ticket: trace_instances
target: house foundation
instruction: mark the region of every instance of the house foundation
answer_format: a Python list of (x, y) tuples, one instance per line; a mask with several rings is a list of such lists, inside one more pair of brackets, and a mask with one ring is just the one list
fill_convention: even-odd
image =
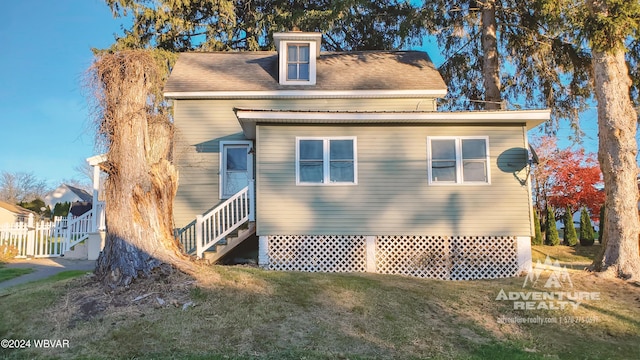
[(260, 236), (259, 247), (259, 265), (265, 269), (291, 271), (326, 272), (366, 272), (386, 274), (396, 274), (426, 278), (436, 278), (446, 280), (467, 280), (512, 277), (531, 270), (531, 255), (530, 238), (511, 236), (421, 236), (417, 235), (381, 236), (323, 235), (316, 236), (294, 235)]

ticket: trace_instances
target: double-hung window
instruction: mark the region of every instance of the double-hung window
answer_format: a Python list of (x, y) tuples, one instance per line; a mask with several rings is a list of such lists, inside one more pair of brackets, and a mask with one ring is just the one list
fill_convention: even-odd
[(328, 138), (296, 138), (296, 184), (323, 185), (356, 184), (357, 180), (356, 137), (332, 137)]
[(287, 81), (295, 80), (310, 81), (310, 48), (309, 44), (287, 44)]
[(428, 165), (429, 184), (490, 184), (489, 157), (489, 144), (488, 137), (427, 137)]

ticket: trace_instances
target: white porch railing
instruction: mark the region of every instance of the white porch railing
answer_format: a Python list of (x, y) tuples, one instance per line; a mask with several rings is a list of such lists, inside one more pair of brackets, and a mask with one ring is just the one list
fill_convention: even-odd
[(64, 251), (66, 251), (77, 244), (89, 238), (89, 233), (94, 232), (92, 228), (94, 224), (93, 219), (93, 211), (89, 211), (84, 214), (78, 217), (72, 218), (67, 218), (67, 226), (65, 240), (66, 249), (65, 247)]
[(196, 256), (201, 259), (204, 252), (209, 248), (221, 240), (248, 221), (255, 221), (254, 181), (250, 181), (249, 185), (241, 190), (237, 193), (215, 208), (204, 214), (196, 216), (196, 220), (178, 231), (177, 234), (187, 253), (191, 253), (195, 250)]

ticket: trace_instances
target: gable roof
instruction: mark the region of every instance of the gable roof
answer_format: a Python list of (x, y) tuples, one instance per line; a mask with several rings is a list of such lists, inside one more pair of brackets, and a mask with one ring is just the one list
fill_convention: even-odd
[(45, 204), (51, 207), (62, 200), (60, 200), (66, 193), (70, 193), (76, 196), (80, 201), (84, 201), (91, 202), (94, 197), (86, 191), (82, 189), (69, 185), (65, 184), (61, 184), (60, 186), (49, 193), (44, 197)]
[(322, 92), (400, 92), (404, 95), (413, 95), (440, 97), (446, 95), (446, 86), (442, 78), (426, 53), (417, 51), (370, 51), (323, 53), (317, 59), (317, 74), (316, 85), (280, 85), (278, 81), (278, 54), (274, 51), (247, 52), (181, 53), (164, 88), (166, 98), (193, 98), (231, 96), (238, 96), (239, 92), (259, 97), (258, 92), (276, 95), (288, 95), (287, 91), (291, 91), (291, 96), (317, 95)]
[(17, 205), (12, 204), (2, 201), (0, 201), (0, 208), (3, 208), (13, 213), (21, 215), (28, 215), (32, 213), (33, 212), (29, 210)]
[(87, 202), (91, 202), (93, 198), (91, 194), (90, 194), (86, 191), (82, 189), (68, 185), (64, 185), (82, 200), (80, 201)]

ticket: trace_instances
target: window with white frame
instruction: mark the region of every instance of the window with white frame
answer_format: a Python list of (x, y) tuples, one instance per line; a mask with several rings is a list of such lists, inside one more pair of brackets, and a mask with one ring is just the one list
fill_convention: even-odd
[(310, 77), (310, 48), (309, 44), (294, 44), (287, 44), (287, 80), (289, 81), (296, 80), (309, 81)]
[(490, 183), (489, 158), (489, 144), (488, 137), (427, 137), (428, 159), (428, 175), (430, 184), (486, 184)]
[(356, 150), (357, 146), (355, 137), (341, 137), (319, 138), (316, 137), (312, 138), (297, 138), (296, 143), (296, 184), (324, 185), (357, 184), (357, 165)]

